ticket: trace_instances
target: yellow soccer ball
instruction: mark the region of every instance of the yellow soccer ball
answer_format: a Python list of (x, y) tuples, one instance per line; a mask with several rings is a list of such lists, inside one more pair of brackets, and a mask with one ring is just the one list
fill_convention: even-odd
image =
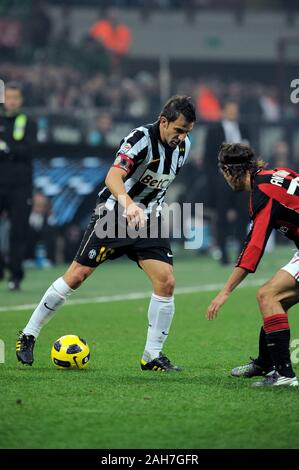
[(89, 362), (90, 356), (90, 350), (85, 340), (76, 335), (66, 335), (59, 338), (54, 344), (51, 350), (51, 355), (52, 361), (55, 366), (60, 369), (82, 369), (86, 368)]

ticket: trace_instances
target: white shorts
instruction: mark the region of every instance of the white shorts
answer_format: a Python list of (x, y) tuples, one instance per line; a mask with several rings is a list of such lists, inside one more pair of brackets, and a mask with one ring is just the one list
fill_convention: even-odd
[(297, 251), (289, 262), (289, 263), (282, 267), (281, 269), (286, 271), (299, 282), (299, 251)]

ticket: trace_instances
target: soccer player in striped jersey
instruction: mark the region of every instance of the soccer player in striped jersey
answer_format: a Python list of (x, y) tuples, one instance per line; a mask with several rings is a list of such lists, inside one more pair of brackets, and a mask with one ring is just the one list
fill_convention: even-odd
[[(190, 145), (188, 134), (192, 129), (196, 118), (194, 106), (188, 96), (174, 96), (168, 100), (156, 122), (133, 130), (121, 143), (114, 162), (106, 177), (104, 189), (99, 193), (96, 207), (74, 260), (67, 271), (50, 286), (34, 311), (28, 323), (20, 334), (16, 348), (17, 359), (23, 363), (32, 365), (34, 344), (43, 325), (49, 321), (56, 311), (74, 291), (93, 273), (97, 266), (108, 260), (112, 260), (124, 255), (137, 262), (139, 266), (148, 276), (152, 282), (153, 292), (149, 305), (147, 338), (141, 362), (141, 370), (170, 371), (180, 371), (179, 367), (173, 365), (163, 352), (163, 346), (168, 334), (174, 313), (174, 290), (173, 257), (168, 237), (162, 236), (162, 225), (161, 208), (168, 187), (177, 175), (188, 156)], [(144, 230), (137, 237), (128, 235), (130, 227), (133, 231), (136, 227)], [(124, 224), (126, 229), (126, 236), (117, 235)], [(106, 226), (113, 230), (105, 234), (100, 230)], [(152, 236), (152, 224), (158, 228)]]
[[(250, 206), (251, 228), (243, 249), (238, 259), (236, 266), (225, 285), (208, 307), (207, 317), (210, 321), (215, 318), (220, 308), (226, 301), (231, 293), (243, 280), (248, 274), (255, 271), (262, 256), (268, 239), (273, 229), (277, 230), (294, 242), (299, 249), (299, 174), (288, 168), (265, 169), (265, 163), (255, 159), (252, 149), (248, 146), (240, 144), (222, 144), (218, 157), (220, 169), (226, 181), (234, 191), (250, 191)], [(266, 376), (263, 380), (254, 383), (253, 386), (278, 386), (282, 385), (297, 386), (298, 382), (291, 364), (289, 347), (290, 335), (290, 329), (288, 321), (288, 310), (299, 302), (299, 250), (288, 263), (284, 266), (267, 282), (258, 290), (257, 298), (263, 321), (263, 326), (260, 331), (259, 342), (259, 356), (248, 364), (232, 369), (232, 375), (238, 377)]]

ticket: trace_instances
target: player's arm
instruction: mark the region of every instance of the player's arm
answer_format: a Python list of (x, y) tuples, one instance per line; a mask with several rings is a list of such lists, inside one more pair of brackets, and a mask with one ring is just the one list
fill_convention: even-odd
[(105, 180), (105, 184), (114, 196), (118, 201), (125, 209), (131, 205), (133, 201), (127, 193), (125, 188), (124, 181), (128, 173), (122, 168), (117, 168), (112, 166), (108, 172)]
[(121, 206), (124, 207), (128, 223), (133, 226), (138, 225), (142, 227), (145, 225), (145, 216), (144, 212), (132, 199), (127, 193), (124, 181), (145, 158), (147, 156), (148, 144), (148, 140), (143, 131), (139, 129), (135, 129), (121, 142), (120, 147), (116, 154), (116, 158), (105, 179), (105, 184)]
[(118, 165), (115, 165), (110, 168), (106, 177), (105, 182), (107, 187), (116, 199), (121, 206), (124, 207), (127, 220), (130, 226), (134, 226), (138, 225), (143, 228), (145, 224), (145, 217), (144, 212), (141, 208), (136, 205), (132, 199), (127, 193), (125, 188), (124, 181), (128, 173), (128, 169), (126, 167), (122, 167)]
[(216, 317), (219, 310), (226, 301), (233, 290), (244, 280), (248, 273), (256, 272), (255, 271), (264, 252), (265, 247), (273, 228), (273, 221), (275, 217), (276, 206), (270, 198), (266, 204), (255, 216), (250, 233), (249, 233), (243, 249), (238, 259), (237, 264), (228, 280), (223, 288), (209, 306), (207, 312), (207, 319), (212, 320)]
[(243, 268), (239, 267), (235, 267), (225, 285), (215, 298), (213, 299), (208, 308), (207, 313), (207, 319), (212, 320), (216, 317), (218, 312), (221, 307), (226, 301), (232, 292), (245, 278), (249, 272), (249, 271)]

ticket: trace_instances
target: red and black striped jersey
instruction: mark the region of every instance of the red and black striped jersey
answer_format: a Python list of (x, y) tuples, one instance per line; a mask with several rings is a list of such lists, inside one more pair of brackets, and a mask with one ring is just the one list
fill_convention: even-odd
[(252, 187), (249, 210), (251, 221), (251, 228), (242, 251), (238, 259), (236, 266), (241, 267), (251, 272), (255, 271), (263, 254), (268, 239), (273, 229), (278, 230), (287, 237), (295, 242), (296, 245), (299, 249), (299, 173), (287, 168), (278, 168), (270, 170), (260, 170), (252, 177)]

